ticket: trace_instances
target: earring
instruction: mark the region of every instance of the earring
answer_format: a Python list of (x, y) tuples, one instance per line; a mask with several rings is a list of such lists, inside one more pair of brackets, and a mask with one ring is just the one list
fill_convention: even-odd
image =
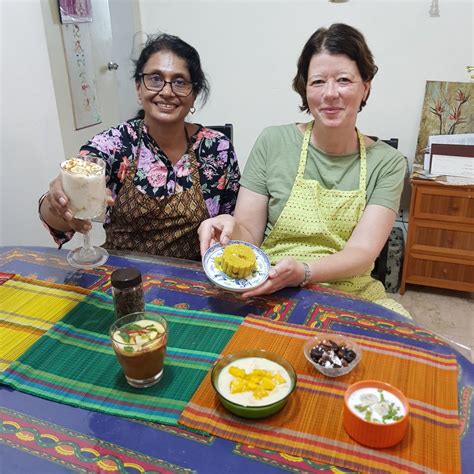
[(142, 105), (142, 101), (141, 97), (137, 97), (137, 101), (138, 105), (142, 106), (140, 105)]
[(196, 110), (194, 106), (190, 108), (190, 113), (193, 114), (194, 114)]

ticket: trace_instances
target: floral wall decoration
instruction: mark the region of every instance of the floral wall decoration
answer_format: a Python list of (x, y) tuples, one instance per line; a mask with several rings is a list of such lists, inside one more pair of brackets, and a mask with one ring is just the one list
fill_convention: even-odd
[(470, 65), (466, 66), (466, 70), (469, 75), (470, 75), (470, 79), (473, 80), (474, 80), (474, 66), (468, 66)]
[(91, 0), (60, 0), (58, 2), (61, 21), (63, 24), (83, 22), (88, 22), (92, 21), (92, 13)]
[(432, 135), (442, 135), (474, 133), (474, 83), (431, 81), (427, 81), (426, 85), (415, 159), (415, 163), (423, 164), (423, 159), (425, 150), (428, 144), (428, 138)]
[(62, 25), (62, 32), (66, 58), (75, 124), (76, 131), (102, 122), (97, 92), (96, 80), (92, 55), (92, 45), (89, 24), (84, 23)]

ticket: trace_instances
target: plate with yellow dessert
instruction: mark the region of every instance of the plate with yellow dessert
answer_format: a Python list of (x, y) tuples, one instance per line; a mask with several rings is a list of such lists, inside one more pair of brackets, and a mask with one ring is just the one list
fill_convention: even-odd
[(259, 248), (247, 242), (236, 240), (231, 240), (227, 245), (215, 244), (208, 249), (203, 258), (203, 267), (208, 278), (216, 285), (224, 289), (233, 291), (242, 292), (250, 290), (259, 286), (267, 280), (271, 264), (266, 254)]

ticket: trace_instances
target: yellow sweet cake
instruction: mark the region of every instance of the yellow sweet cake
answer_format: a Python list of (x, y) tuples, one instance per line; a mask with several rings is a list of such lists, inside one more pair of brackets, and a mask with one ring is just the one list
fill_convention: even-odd
[(222, 257), (221, 265), (224, 272), (229, 276), (233, 278), (244, 278), (253, 272), (256, 266), (256, 258), (255, 254), (251, 248), (242, 244), (230, 244), (225, 247)]

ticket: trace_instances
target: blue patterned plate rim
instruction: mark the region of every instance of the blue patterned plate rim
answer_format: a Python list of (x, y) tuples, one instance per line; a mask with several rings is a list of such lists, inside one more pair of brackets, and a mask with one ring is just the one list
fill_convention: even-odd
[(210, 247), (203, 256), (202, 262), (205, 273), (209, 280), (217, 286), (224, 289), (237, 292), (244, 292), (250, 290), (259, 286), (267, 280), (271, 265), (267, 255), (258, 247), (248, 242), (237, 240), (232, 240), (227, 244), (242, 244), (251, 248), (254, 252), (256, 256), (256, 269), (247, 278), (237, 279), (232, 278), (216, 267), (215, 262), (215, 258), (221, 256), (225, 247), (218, 243)]

